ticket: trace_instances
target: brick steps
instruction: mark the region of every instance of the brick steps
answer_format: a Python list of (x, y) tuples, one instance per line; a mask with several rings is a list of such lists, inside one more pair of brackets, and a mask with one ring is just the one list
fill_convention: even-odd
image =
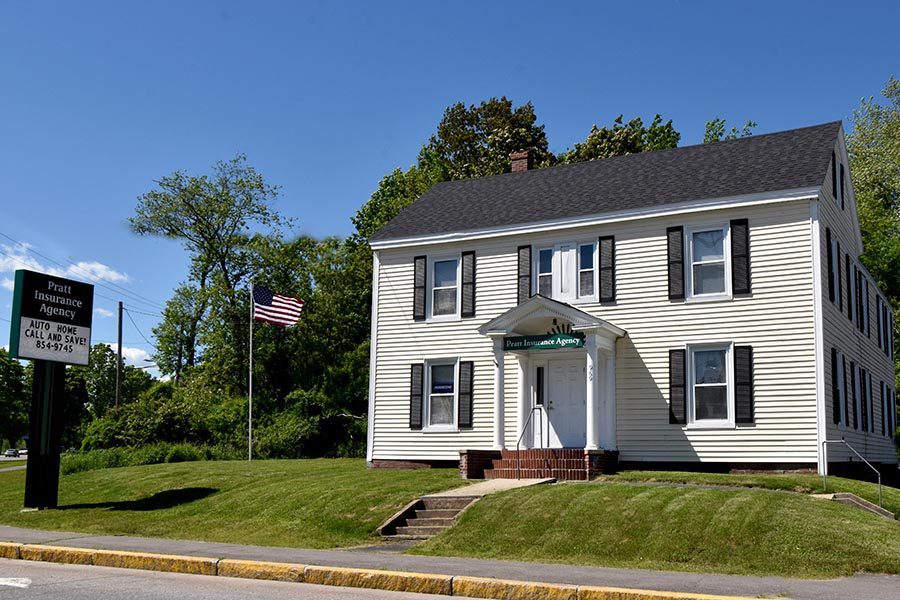
[(563, 449), (544, 449), (504, 450), (499, 452), (500, 457), (490, 459), (490, 465), (485, 467), (483, 472), (486, 479), (510, 478), (544, 478), (551, 477), (559, 480), (586, 481), (596, 474), (614, 472), (617, 462), (618, 453), (614, 451), (588, 450), (573, 448)]

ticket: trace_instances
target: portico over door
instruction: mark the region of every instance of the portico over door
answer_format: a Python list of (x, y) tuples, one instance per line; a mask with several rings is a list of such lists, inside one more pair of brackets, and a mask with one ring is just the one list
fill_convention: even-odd
[[(523, 447), (555, 447), (560, 448), (615, 449), (615, 397), (614, 368), (616, 339), (625, 335), (625, 330), (567, 304), (538, 295), (533, 297), (482, 326), (479, 331), (493, 339), (495, 371), (494, 384), (494, 448), (502, 449), (509, 440), (504, 431), (504, 367), (507, 354), (512, 354), (518, 365), (517, 427), (514, 439)], [(535, 392), (537, 377), (542, 379), (540, 393)], [(545, 366), (538, 375), (533, 366), (539, 363)]]

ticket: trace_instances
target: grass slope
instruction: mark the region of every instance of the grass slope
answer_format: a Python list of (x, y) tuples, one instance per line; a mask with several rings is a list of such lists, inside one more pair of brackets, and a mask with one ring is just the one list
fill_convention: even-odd
[(60, 509), (21, 514), (24, 491), (24, 471), (0, 473), (0, 523), (15, 526), (105, 534), (116, 534), (294, 547), (323, 548), (355, 545), (372, 541), (376, 527), (394, 512), (419, 495), (465, 485), (454, 469), (395, 471), (367, 469), (363, 460), (345, 459), (240, 462), (195, 462), (97, 470), (60, 477)]
[(796, 494), (765, 490), (733, 490), (640, 485), (636, 483), (599, 482), (595, 483), (539, 486), (486, 497), (466, 512), (455, 527), (411, 551), (417, 554), (447, 555), (617, 567), (803, 577), (826, 577), (847, 575), (860, 571), (900, 573), (900, 522), (886, 520), (865, 511)]

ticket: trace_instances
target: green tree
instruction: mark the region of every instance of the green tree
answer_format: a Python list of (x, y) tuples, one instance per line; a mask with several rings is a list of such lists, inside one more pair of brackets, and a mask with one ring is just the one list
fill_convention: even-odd
[(18, 360), (11, 358), (5, 349), (0, 348), (0, 441), (7, 440), (12, 446), (27, 433), (29, 404), (29, 395), (26, 391), (25, 382), (25, 372)]
[(543, 124), (538, 125), (533, 105), (529, 102), (518, 107), (513, 107), (513, 102), (505, 97), (489, 99), (478, 104), (467, 106), (460, 102), (452, 105), (446, 109), (435, 133), (431, 136), (420, 157), (420, 164), (425, 160), (436, 160), (444, 163), (450, 179), (464, 179), (508, 172), (511, 166), (509, 154), (522, 150), (531, 150), (535, 165), (544, 166), (552, 163), (553, 155), (548, 149), (548, 144)]
[(612, 127), (598, 127), (595, 123), (584, 142), (576, 143), (574, 148), (561, 153), (557, 159), (560, 164), (569, 164), (613, 157), (623, 155), (677, 147), (681, 134), (675, 130), (671, 120), (663, 123), (661, 115), (657, 114), (649, 126), (645, 127), (641, 118), (637, 117), (623, 125), (623, 115), (619, 115), (614, 121)]
[(757, 127), (759, 124), (749, 119), (740, 129), (733, 127), (726, 133), (726, 120), (717, 117), (712, 120), (707, 122), (705, 128), (704, 143), (710, 143), (741, 138), (751, 136), (753, 128)]
[(881, 93), (888, 103), (882, 104), (871, 97), (863, 99), (853, 114), (853, 132), (847, 137), (853, 185), (862, 234), (864, 249), (861, 260), (895, 308), (900, 300), (900, 80), (891, 76)]
[[(286, 221), (269, 206), (278, 194), (277, 188), (267, 183), (255, 169), (247, 164), (245, 155), (238, 155), (234, 159), (216, 164), (211, 175), (194, 176), (178, 171), (157, 181), (157, 188), (139, 197), (135, 216), (130, 219), (131, 230), (138, 234), (159, 236), (180, 241), (191, 256), (191, 279), (197, 292), (187, 320), (181, 318), (186, 312), (175, 306), (162, 325), (170, 340), (199, 314), (204, 315), (197, 323), (197, 337), (192, 347), (205, 346), (205, 362), (217, 372), (223, 384), (236, 391), (245, 391), (248, 353), (247, 292), (254, 252), (249, 248), (251, 233), (268, 233), (277, 236)], [(171, 367), (171, 349), (167, 346), (162, 362)]]

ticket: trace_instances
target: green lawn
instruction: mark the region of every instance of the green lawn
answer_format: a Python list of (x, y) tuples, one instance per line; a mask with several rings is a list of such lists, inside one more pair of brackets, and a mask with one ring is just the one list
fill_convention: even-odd
[(313, 460), (192, 462), (97, 470), (61, 476), (59, 509), (21, 514), (24, 491), (24, 471), (0, 473), (0, 523), (30, 528), (187, 539), (291, 547), (324, 548), (357, 545), (375, 540), (374, 530), (399, 508), (420, 495), (465, 485), (455, 469), (396, 471), (367, 469), (362, 459), (321, 459)]
[(466, 512), (455, 527), (412, 550), (415, 554), (447, 555), (617, 567), (802, 577), (828, 577), (848, 575), (860, 571), (900, 574), (900, 524), (852, 507), (791, 493), (755, 489), (741, 490), (665, 487), (613, 481), (597, 481), (590, 484), (546, 485), (486, 497)]
[[(823, 493), (823, 481), (821, 476), (812, 474), (796, 474), (792, 473), (778, 474), (755, 473), (747, 474), (733, 474), (653, 471), (626, 471), (615, 475), (599, 477), (599, 481), (624, 482), (659, 482), (746, 487), (791, 491), (802, 493)], [(856, 480), (837, 477), (828, 477), (828, 493), (847, 492), (852, 493), (873, 503), (878, 504), (878, 490), (875, 484)], [(893, 512), (900, 520), (900, 489), (888, 486), (882, 486), (883, 507)]]

